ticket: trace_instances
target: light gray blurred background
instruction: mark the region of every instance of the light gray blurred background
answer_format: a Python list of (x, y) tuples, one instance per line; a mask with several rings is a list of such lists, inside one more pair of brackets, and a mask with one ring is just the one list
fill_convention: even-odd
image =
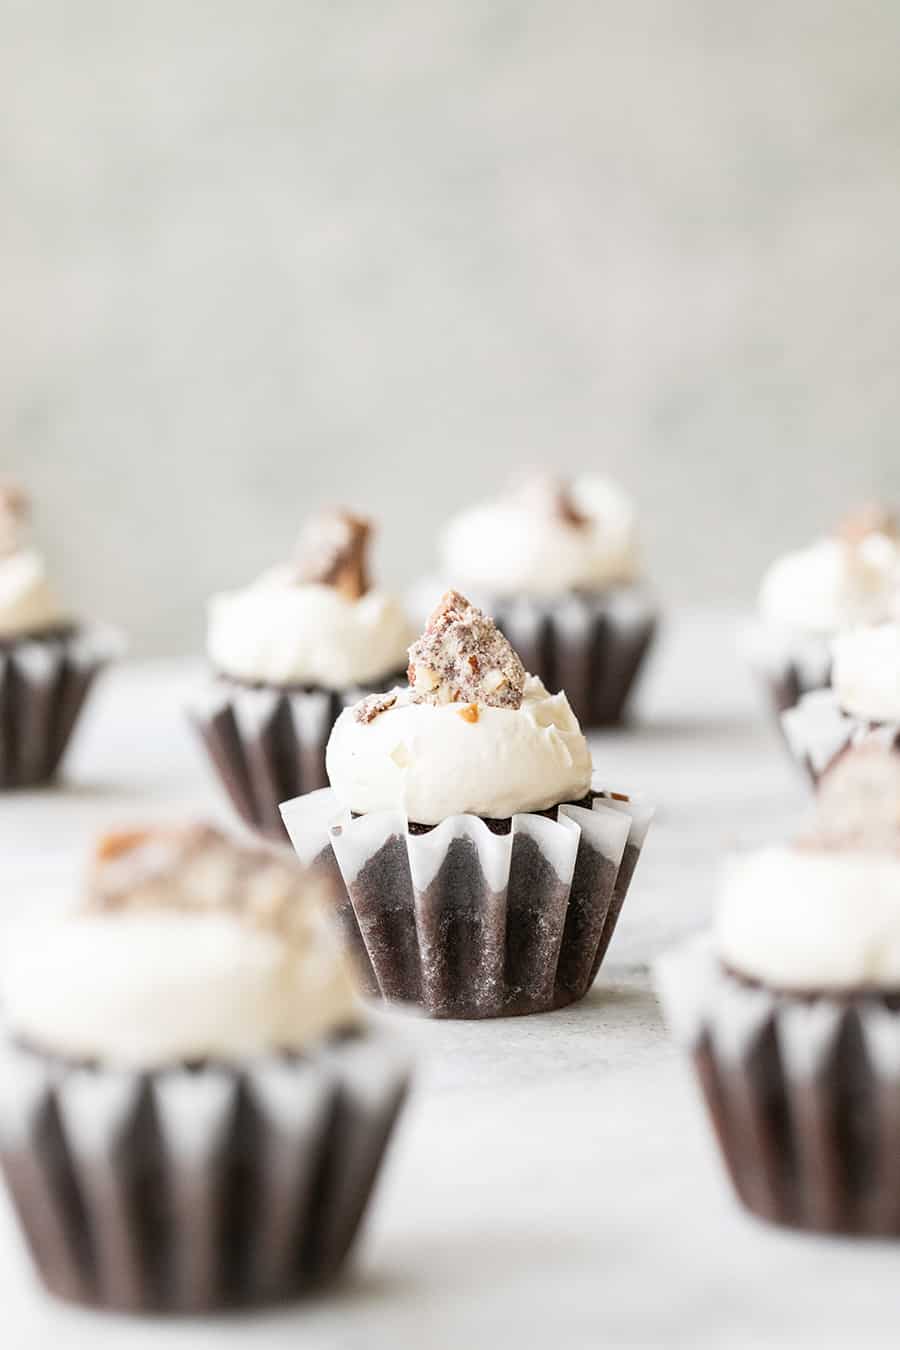
[(303, 513), (320, 502), (349, 500), (381, 518), (380, 571), (394, 583), (430, 565), (433, 531), (450, 509), (492, 491), (522, 461), (609, 471), (641, 502), (649, 568), (671, 600), (745, 605), (771, 552), (818, 531), (850, 501), (876, 492), (900, 499), (898, 356), (900, 349), (900, 4), (895, 0), (788, 0), (749, 6), (745, 0), (387, 0), (232, 0), (114, 4), (112, 0), (3, 0), (0, 60), (0, 468), (21, 475), (38, 498), (40, 532), (72, 602), (129, 626), (139, 651), (198, 648), (204, 596), (286, 554)]

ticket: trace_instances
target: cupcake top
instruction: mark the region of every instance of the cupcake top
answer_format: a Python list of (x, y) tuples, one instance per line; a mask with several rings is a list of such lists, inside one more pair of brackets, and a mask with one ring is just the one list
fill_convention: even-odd
[(206, 825), (140, 830), (108, 835), (100, 843), (76, 905), (26, 929), (7, 953), (2, 972), (2, 998), (7, 1027), (13, 1036), (32, 1047), (68, 1059), (143, 1068), (208, 1059), (231, 1061), (267, 1052), (300, 1051), (327, 1033), (353, 1025), (357, 1018), (353, 987), (321, 900), (320, 887), (291, 857), (239, 845)]
[(64, 626), (70, 620), (49, 584), (45, 562), (41, 555), (29, 546), (27, 540), (30, 506), (28, 498), (17, 485), (0, 486), (0, 639), (12, 639), (40, 634)]
[(616, 485), (600, 477), (580, 477), (568, 485), (549, 474), (535, 474), (503, 497), (473, 507), (454, 518), (446, 528), (440, 544), (445, 573), (474, 592), (495, 596), (527, 595), (552, 596), (575, 590), (598, 590), (635, 580), (638, 570), (635, 508)]
[(726, 874), (715, 926), (716, 944), (721, 961), (736, 973), (774, 988), (798, 993), (881, 991), (900, 992), (900, 756), (873, 737), (844, 752), (820, 781), (814, 830), (792, 845), (766, 848), (732, 862)]
[(517, 655), (492, 621), (456, 591), (445, 594), (429, 619), (424, 635), (409, 649), (409, 687), (366, 698), (339, 716), (328, 743), (326, 762), (332, 788), (342, 805), (356, 813), (401, 809), (412, 822), (431, 826), (452, 815), (470, 813), (489, 818), (502, 818), (581, 799), (590, 788), (592, 768), (589, 748), (564, 693), (550, 695), (539, 679), (527, 674)]
[(847, 626), (879, 622), (895, 614), (900, 598), (900, 535), (895, 518), (880, 506), (868, 506), (850, 515), (836, 534), (776, 560), (764, 574), (759, 597), (761, 619), (774, 627), (807, 635), (831, 636)]
[(344, 510), (332, 510), (310, 521), (301, 535), (293, 562), (271, 568), (247, 587), (213, 596), (209, 605), (207, 644), (209, 659), (219, 673), (242, 682), (281, 686), (316, 687), (334, 691), (369, 683), (402, 668), (410, 635), (401, 603), (370, 588), (367, 559), (372, 526), (366, 521)]
[(900, 723), (900, 621), (853, 629), (835, 638), (833, 648), (832, 688), (841, 709), (865, 721), (875, 723)]

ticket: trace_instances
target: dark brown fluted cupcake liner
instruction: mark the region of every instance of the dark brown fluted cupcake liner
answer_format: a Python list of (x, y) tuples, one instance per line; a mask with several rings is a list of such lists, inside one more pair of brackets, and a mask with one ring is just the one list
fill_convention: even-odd
[(782, 715), (782, 727), (786, 741), (794, 757), (815, 784), (844, 751), (869, 736), (874, 736), (886, 745), (900, 746), (900, 727), (895, 723), (876, 723), (853, 716), (842, 710), (833, 691), (827, 689), (813, 692), (804, 696), (795, 707)]
[(900, 1019), (895, 1000), (866, 995), (810, 998), (781, 994), (744, 983), (719, 967), (707, 942), (695, 942), (659, 963), (660, 991), (673, 1033), (689, 1050), (728, 1175), (741, 1204), (759, 1217), (786, 1226), (825, 1233), (900, 1237)]
[(128, 1311), (199, 1312), (287, 1300), (325, 1283), (337, 1274), (353, 1244), (406, 1090), (408, 1073), (395, 1047), (379, 1035), (367, 1033), (327, 1045), (313, 1056), (269, 1059), (245, 1069), (207, 1066), (142, 1074), (74, 1067), (13, 1046), (6, 1053), (0, 1102), (0, 1163), (38, 1273), (51, 1293), (81, 1303)]
[[(337, 692), (246, 685), (220, 677), (214, 678), (187, 711), (234, 808), (247, 825), (272, 840), (287, 842), (278, 804), (295, 796), (326, 786), (325, 753), (331, 730), (340, 713), (371, 691), (358, 688)], [(375, 689), (389, 688), (406, 677), (397, 673), (371, 686)]]
[(572, 594), (548, 599), (525, 597), (509, 600), (501, 597), (485, 598), (484, 605), (518, 653), (527, 671), (539, 677), (550, 691), (564, 690), (582, 726), (598, 726), (620, 722), (658, 625), (656, 615), (645, 594), (639, 587), (625, 587), (604, 592)]
[(0, 788), (9, 789), (33, 786), (48, 782), (56, 775), (89, 692), (99, 672), (121, 652), (124, 644), (114, 631), (98, 627), (83, 627), (51, 635), (17, 639), (0, 645)]
[(476, 816), (457, 815), (428, 830), (409, 825), (401, 812), (379, 812), (355, 818), (340, 810), (332, 792), (324, 790), (284, 805), (287, 829), (302, 860), (330, 869), (335, 901), (364, 989), (371, 995), (417, 1006), (432, 1017), (483, 1018), (545, 1012), (581, 1000), (592, 984), (616, 926), (652, 815), (650, 807), (593, 794), (592, 809), (572, 803), (559, 806), (556, 820), (540, 814), (517, 814), (500, 833)]

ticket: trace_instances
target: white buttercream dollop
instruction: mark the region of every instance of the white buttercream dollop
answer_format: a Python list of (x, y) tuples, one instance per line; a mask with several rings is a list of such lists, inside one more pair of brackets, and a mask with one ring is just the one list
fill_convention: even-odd
[(328, 928), (309, 927), (302, 942), (288, 941), (273, 931), (255, 928), (226, 913), (197, 914), (160, 908), (112, 913), (65, 913), (50, 921), (30, 924), (7, 949), (1, 977), (5, 1020), (13, 1036), (61, 1057), (144, 1068), (208, 1058), (230, 1061), (274, 1051), (299, 1051), (329, 1031), (352, 1024), (358, 1018), (351, 980)]
[(577, 589), (600, 589), (634, 580), (638, 571), (636, 516), (632, 501), (615, 485), (599, 476), (575, 479), (568, 490), (572, 504), (584, 519), (579, 525), (550, 510), (537, 510), (526, 495), (504, 498), (478, 505), (456, 516), (445, 529), (440, 545), (444, 572), (455, 584), (482, 594), (498, 596), (519, 594), (554, 595)]
[(44, 559), (35, 550), (23, 549), (0, 558), (0, 638), (17, 638), (40, 633), (65, 623), (69, 617), (61, 605), (48, 580)]
[(892, 616), (900, 599), (900, 546), (894, 538), (882, 533), (872, 533), (853, 546), (839, 538), (825, 538), (775, 561), (764, 574), (759, 597), (760, 616), (765, 622), (779, 629), (802, 634), (831, 636), (846, 626), (878, 622)]
[(838, 636), (833, 643), (832, 686), (839, 708), (865, 721), (884, 723), (900, 723), (900, 623), (892, 622), (850, 630)]
[(715, 925), (716, 948), (723, 963), (738, 973), (772, 987), (796, 992), (865, 989), (900, 990), (900, 856), (890, 852), (825, 850), (773, 846), (731, 861), (726, 872)]
[[(342, 806), (359, 813), (400, 808), (414, 822), (433, 826), (449, 816), (465, 813), (494, 818), (547, 808), (561, 802), (578, 800), (589, 791), (592, 771), (590, 749), (564, 693), (550, 695), (538, 678), (528, 676), (520, 708), (411, 702), (408, 690), (398, 690), (396, 703), (369, 722), (358, 721), (353, 708), (344, 710), (336, 723), (327, 746), (326, 764), (330, 783)], [(470, 720), (474, 707), (478, 720)]]
[(329, 585), (296, 582), (289, 567), (273, 568), (246, 588), (213, 596), (209, 605), (207, 647), (210, 661), (219, 672), (238, 680), (268, 684), (314, 686), (334, 691), (369, 684), (404, 668), (411, 635), (402, 603), (374, 590), (353, 601)]

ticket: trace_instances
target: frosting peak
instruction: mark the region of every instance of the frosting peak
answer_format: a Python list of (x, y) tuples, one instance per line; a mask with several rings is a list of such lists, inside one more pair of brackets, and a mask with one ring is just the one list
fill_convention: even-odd
[(852, 629), (839, 635), (833, 642), (832, 686), (837, 703), (842, 710), (866, 722), (881, 723), (900, 723), (900, 622), (887, 622), (882, 624)]

